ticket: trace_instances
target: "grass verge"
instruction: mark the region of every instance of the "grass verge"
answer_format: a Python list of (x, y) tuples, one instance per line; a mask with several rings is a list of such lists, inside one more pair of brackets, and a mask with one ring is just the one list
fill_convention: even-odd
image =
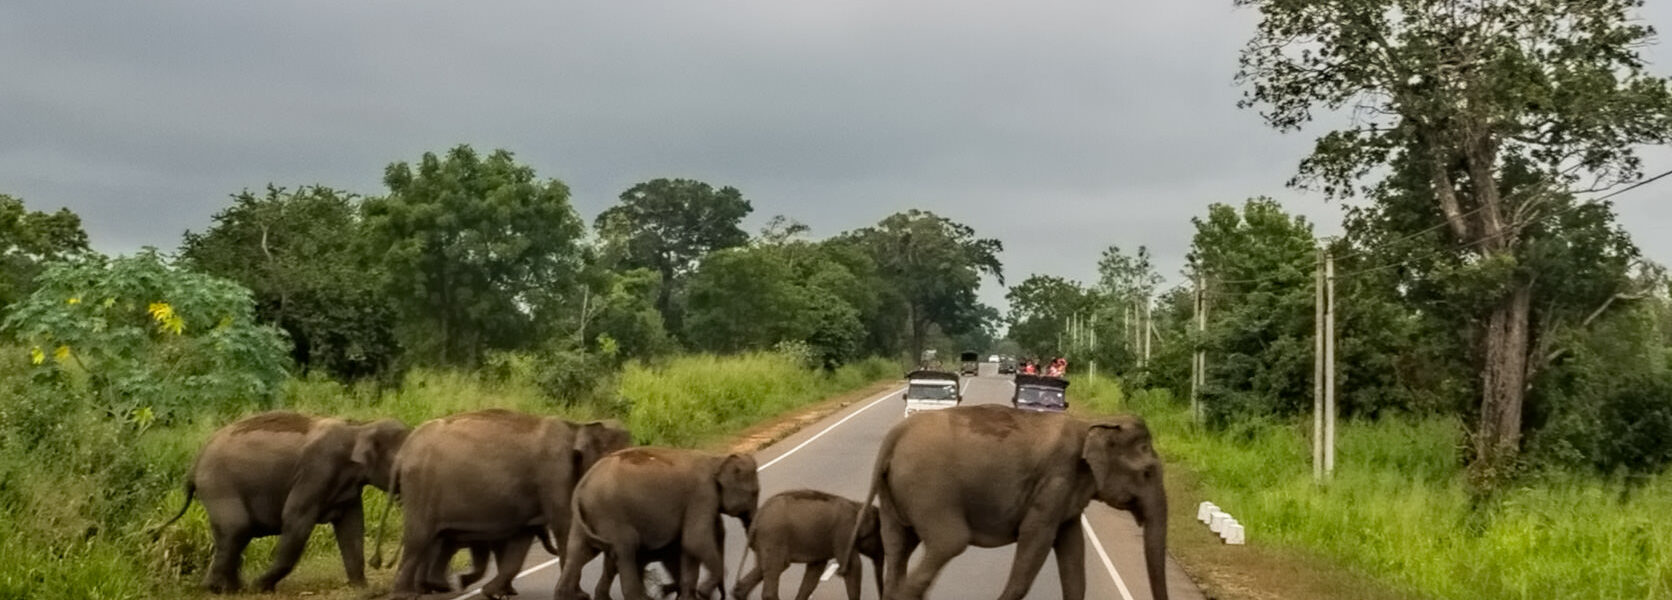
[[(179, 483), (199, 445), (221, 422), (211, 418), (137, 432), (87, 409), (74, 397), (40, 391), (18, 370), (0, 374), (0, 557), (0, 599), (65, 598), (120, 600), (208, 596), (196, 588), (211, 549), (207, 520), (199, 504), (153, 542), (147, 529), (173, 515), (184, 498)], [(593, 403), (556, 402), (529, 376), (485, 377), (475, 374), (416, 370), (398, 390), (383, 392), (321, 380), (293, 380), (286, 384), (283, 407), (304, 412), (365, 419), (392, 416), (414, 425), (430, 418), (492, 406), (581, 419), (612, 417), (625, 420), (641, 444), (719, 447), (730, 437), (759, 422), (826, 406), (821, 401), (898, 377), (899, 368), (884, 360), (870, 360), (828, 373), (803, 369), (793, 358), (771, 353), (730, 357), (692, 356), (675, 358), (654, 367), (631, 366), (609, 385), (612, 397)], [(344, 600), (379, 597), (387, 593), (391, 569), (368, 569), (369, 588), (344, 587), (342, 566), (328, 525), (316, 530), (303, 560), (272, 597)], [(263, 538), (247, 549), (243, 572), (247, 582), (267, 566), (275, 538)], [(369, 529), (382, 512), (383, 494), (368, 487), (365, 496)], [(391, 518), (391, 532), (398, 531), (398, 519)]]
[[(1270, 422), (1242, 424), (1224, 431), (1207, 431), (1193, 424), (1187, 409), (1164, 392), (1124, 394), (1116, 381), (1075, 382), (1076, 410), (1087, 413), (1132, 412), (1143, 416), (1156, 436), (1158, 448), (1170, 463), (1168, 482), (1175, 518), (1170, 526), (1174, 555), (1211, 596), (1219, 598), (1409, 598), (1466, 599), (1489, 598), (1672, 599), (1672, 528), (1657, 522), (1672, 509), (1672, 475), (1664, 475), (1632, 488), (1587, 477), (1553, 474), (1535, 478), (1483, 505), (1473, 507), (1456, 457), (1463, 440), (1460, 424), (1447, 419), (1393, 419), (1339, 424), (1336, 476), (1326, 487), (1313, 484), (1307, 429), (1296, 423)], [(1247, 527), (1248, 546), (1226, 546), (1193, 519), (1197, 502), (1208, 498), (1231, 513)]]

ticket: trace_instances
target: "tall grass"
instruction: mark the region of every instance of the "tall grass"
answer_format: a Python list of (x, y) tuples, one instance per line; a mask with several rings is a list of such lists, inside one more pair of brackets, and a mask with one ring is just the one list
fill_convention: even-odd
[[(68, 388), (45, 386), (28, 376), (28, 365), (11, 357), (22, 353), (0, 351), (0, 593), (0, 600), (36, 598), (118, 600), (193, 595), (212, 548), (206, 516), (198, 504), (153, 542), (149, 529), (173, 515), (183, 501), (182, 479), (199, 446), (222, 421), (208, 417), (142, 431), (107, 418)], [(825, 397), (898, 375), (894, 364), (874, 359), (829, 373), (805, 370), (793, 359), (772, 353), (731, 357), (696, 356), (673, 359), (657, 367), (629, 366), (618, 379), (604, 378), (599, 401), (578, 403), (555, 400), (524, 368), (489, 375), (419, 369), (409, 373), (399, 389), (380, 391), (368, 386), (350, 386), (323, 379), (293, 379), (285, 384), (281, 405), (301, 412), (359, 419), (394, 417), (412, 425), (452, 413), (495, 407), (581, 419), (612, 417), (626, 421), (642, 444), (694, 445)], [(281, 584), (281, 590), (341, 588), (343, 573), (329, 526), (318, 529), (297, 572)], [(255, 542), (246, 553), (246, 582), (267, 566), (274, 538)], [(378, 517), (385, 498), (369, 487), (365, 496), (369, 520)]]
[(1586, 476), (1547, 473), (1478, 506), (1471, 500), (1457, 456), (1464, 441), (1461, 424), (1448, 418), (1392, 419), (1339, 424), (1336, 472), (1327, 487), (1313, 485), (1310, 461), (1309, 423), (1249, 423), (1224, 431), (1207, 431), (1192, 424), (1187, 408), (1164, 392), (1122, 394), (1118, 383), (1075, 384), (1076, 399), (1089, 410), (1134, 412), (1145, 417), (1165, 458), (1198, 474), (1208, 497), (1245, 523), (1251, 543), (1296, 547), (1341, 561), (1343, 565), (1416, 595), (1443, 599), (1518, 598), (1672, 599), (1672, 528), (1664, 521), (1672, 511), (1672, 474), (1664, 474), (1632, 489)]

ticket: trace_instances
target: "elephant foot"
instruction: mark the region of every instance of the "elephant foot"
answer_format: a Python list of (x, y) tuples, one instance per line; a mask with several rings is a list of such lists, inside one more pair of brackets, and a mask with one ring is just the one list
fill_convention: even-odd
[(224, 581), (219, 580), (207, 582), (204, 587), (207, 591), (213, 594), (234, 594), (242, 591), (242, 586), (239, 582), (233, 581)]
[(462, 589), (467, 588), (479, 581), (484, 577), (485, 573), (479, 572), (462, 573), (459, 577), (459, 587)]

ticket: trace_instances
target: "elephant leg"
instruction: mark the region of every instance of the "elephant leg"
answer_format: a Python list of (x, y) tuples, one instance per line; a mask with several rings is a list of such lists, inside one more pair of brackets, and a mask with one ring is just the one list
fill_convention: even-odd
[[(827, 567), (830, 561), (816, 561), (805, 565), (802, 580), (796, 595), (796, 600), (808, 600), (819, 583), (819, 578)], [(857, 600), (856, 593), (858, 589), (857, 582), (851, 575), (860, 573), (861, 569), (851, 571), (850, 576), (843, 578), (849, 582), (850, 600)]]
[(702, 568), (707, 568), (710, 576), (704, 580), (701, 586), (694, 586), (693, 592), (700, 593), (700, 597), (705, 599), (712, 598), (716, 589), (724, 597), (723, 583), (725, 571), (723, 550), (724, 538), (724, 524), (717, 514), (705, 523), (701, 522), (693, 523), (695, 527), (687, 526), (686, 533), (681, 540), (681, 554), (690, 559), (682, 562), (688, 572), (681, 575), (681, 594), (686, 593), (685, 581), (689, 581), (694, 585)]
[(758, 556), (758, 563), (757, 567), (763, 576), (763, 584), (761, 596), (762, 600), (778, 600), (780, 596), (782, 574), (788, 567), (787, 561), (779, 558), (770, 558), (763, 554)]
[(917, 528), (921, 532), (935, 532), (932, 536), (924, 535), (922, 542), (925, 552), (923, 559), (915, 568), (910, 569), (892, 592), (892, 600), (921, 600), (944, 566), (967, 549), (971, 535), (961, 515), (941, 515)]
[[(567, 558), (560, 562), (561, 572), (553, 594), (554, 600), (584, 600), (586, 596), (580, 587), (580, 580), (584, 566), (596, 557), (601, 552), (587, 542), (578, 529), (571, 532), (565, 542), (565, 554)], [(613, 566), (607, 561), (604, 567), (603, 581), (600, 585), (607, 586), (607, 582), (614, 577), (612, 572)], [(605, 593), (599, 600), (608, 599), (606, 586)]]
[[(863, 568), (854, 568), (844, 577), (844, 581), (848, 595), (849, 600), (860, 600), (863, 581)], [(856, 556), (852, 559), (857, 566), (858, 556)], [(813, 571), (809, 571), (809, 575), (812, 575)]]
[(741, 576), (735, 584), (733, 590), (732, 595), (739, 600), (746, 600), (756, 586), (760, 585), (763, 579), (763, 572), (758, 560), (757, 563), (751, 570)]
[[(650, 600), (645, 589), (643, 579), (643, 569), (638, 561), (636, 545), (630, 544), (614, 544), (611, 551), (615, 558), (616, 568), (625, 600)], [(572, 552), (574, 548), (572, 544), (568, 550)]]
[(467, 588), (480, 580), (485, 576), (492, 558), (490, 545), (483, 543), (478, 543), (470, 545), (470, 552), (472, 564), (471, 570), (459, 576), (459, 583), (461, 588)]
[(273, 559), (269, 568), (258, 580), (258, 589), (262, 592), (273, 592), (277, 583), (289, 574), (300, 559), (316, 523), (307, 515), (295, 517), (287, 514), (283, 523), (279, 542), (274, 550)]
[(885, 600), (893, 597), (893, 592), (905, 578), (909, 558), (921, 541), (915, 530), (905, 526), (896, 519), (884, 516), (880, 521), (880, 534), (884, 548), (884, 563), (886, 575), (882, 577), (884, 594), (882, 596)]
[(242, 590), (240, 574), (243, 552), (253, 537), (246, 520), (240, 518), (229, 522), (212, 524), (214, 539), (214, 556), (204, 583), (206, 589), (214, 593), (233, 593)]
[[(601, 575), (595, 586), (594, 593), (592, 600), (607, 600), (611, 598), (610, 591), (617, 576), (615, 561), (613, 553), (606, 553)], [(566, 552), (573, 556), (574, 549), (566, 549)], [(591, 555), (586, 560), (591, 561)]]
[(446, 542), (424, 527), (418, 525), (419, 518), (408, 516), (408, 526), (403, 533), (401, 552), (402, 556), (393, 586), (391, 600), (413, 600), (426, 591), (422, 588), (435, 562), (446, 560), (448, 555), (444, 553)]
[(420, 587), (423, 592), (430, 593), (443, 593), (452, 591), (452, 587), (449, 581), (449, 573), (452, 560), (459, 547), (458, 543), (450, 539), (444, 539), (437, 542), (439, 549), (434, 559), (426, 562)]
[(1083, 600), (1086, 588), (1085, 535), (1080, 519), (1073, 519), (1070, 523), (1059, 529), (1053, 549), (1054, 549), (1064, 600)]
[[(1053, 545), (1059, 538), (1059, 534), (1066, 525), (1051, 529), (1048, 524), (1030, 523), (1024, 519), (1019, 535), (1011, 571), (1005, 588), (999, 596), (999, 600), (1019, 600), (1027, 594), (1043, 565)], [(1082, 569), (1084, 564), (1083, 552), (1080, 557)], [(1083, 591), (1083, 573), (1079, 584)], [(1077, 521), (1072, 529), (1079, 532)], [(1068, 587), (1065, 582), (1064, 589), (1066, 594)]]
[(499, 547), (497, 567), (499, 572), (482, 588), (483, 596), (492, 600), (498, 600), (515, 594), (515, 590), (511, 588), (511, 583), (518, 573), (534, 540), (533, 536), (528, 534), (519, 534), (505, 542)]
[(351, 586), (362, 587), (366, 585), (364, 570), (365, 565), (364, 554), (364, 518), (362, 508), (357, 504), (332, 523), (333, 530), (348, 580)]

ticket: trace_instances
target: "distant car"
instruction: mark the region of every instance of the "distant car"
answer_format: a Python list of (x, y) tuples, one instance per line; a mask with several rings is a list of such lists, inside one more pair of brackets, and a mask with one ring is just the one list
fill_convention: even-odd
[(1013, 357), (1005, 356), (998, 361), (997, 373), (1002, 374), (1014, 374), (1017, 370), (1017, 362)]
[(967, 375), (978, 375), (979, 371), (979, 354), (972, 352), (963, 352), (960, 357), (960, 373)]
[(989, 355), (987, 362), (996, 363), (1000, 362), (1001, 358), (999, 355)]
[(902, 396), (905, 404), (904, 413), (908, 416), (916, 412), (928, 410), (938, 410), (953, 407), (961, 403), (962, 396), (959, 386), (959, 375), (950, 372), (930, 370), (918, 370), (907, 374), (908, 385)]
[(1039, 412), (1062, 412), (1067, 410), (1069, 404), (1066, 398), (1066, 389), (1070, 382), (1060, 378), (1021, 374), (1016, 376), (1012, 404), (1015, 408)]

